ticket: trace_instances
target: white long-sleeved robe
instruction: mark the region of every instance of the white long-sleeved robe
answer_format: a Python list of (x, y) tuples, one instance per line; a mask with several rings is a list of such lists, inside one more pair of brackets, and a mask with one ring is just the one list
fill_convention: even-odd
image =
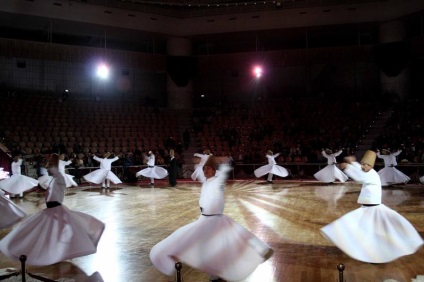
[(116, 184), (122, 183), (118, 177), (111, 171), (111, 164), (119, 159), (118, 157), (115, 157), (111, 159), (105, 158), (100, 158), (96, 156), (92, 158), (100, 163), (100, 168), (87, 174), (87, 175), (82, 176), (89, 182), (99, 184), (108, 179), (113, 183)]
[(348, 165), (344, 172), (354, 180), (362, 183), (362, 187), (358, 199), (358, 203), (364, 205), (359, 208), (350, 212), (331, 223), (321, 228), (321, 233), (330, 241), (349, 256), (357, 260), (372, 263), (386, 263), (403, 256), (415, 253), (424, 243), (424, 241), (409, 221), (408, 221), (400, 214), (381, 203), (382, 193), (380, 178), (374, 168), (367, 172), (362, 171), (360, 164), (356, 162)]
[(333, 182), (337, 179), (341, 182), (343, 182), (347, 181), (348, 177), (336, 166), (336, 157), (340, 155), (343, 151), (341, 150), (337, 152), (332, 154), (328, 154), (324, 151), (322, 151), (322, 155), (326, 158), (327, 158), (327, 166), (322, 169), (316, 173), (314, 175), (315, 178), (322, 182), (328, 183), (332, 183)]
[(155, 156), (152, 152), (147, 158), (147, 165), (148, 167), (141, 170), (136, 173), (136, 177), (142, 176), (147, 177), (151, 179), (151, 181), (154, 179), (161, 179), (165, 178), (168, 174), (168, 171), (162, 167), (158, 166), (155, 166)]
[(265, 155), (268, 160), (268, 164), (260, 167), (255, 170), (254, 173), (257, 178), (258, 178), (266, 174), (270, 174), (268, 176), (268, 181), (272, 180), (273, 175), (277, 175), (281, 177), (285, 177), (288, 176), (288, 171), (283, 167), (276, 164), (275, 158), (279, 156), (281, 154), (279, 153), (272, 155)]
[(23, 221), (17, 226), (0, 241), (0, 251), (6, 256), (15, 260), (19, 261), (19, 257), (24, 253), (27, 257), (26, 264), (41, 266), (53, 264), (61, 261), (95, 253), (97, 249), (97, 245), (102, 235), (105, 225), (104, 223), (89, 215), (81, 212), (69, 210), (63, 203), (66, 186), (63, 174), (58, 172), (57, 167), (55, 170), (49, 169), (53, 176), (48, 186), (46, 193), (46, 202), (56, 202), (58, 205), (43, 210), (32, 215)]
[(254, 271), (258, 265), (266, 260), (272, 251), (269, 246), (232, 219), (223, 214), (224, 208), (224, 186), (227, 174), (230, 169), (228, 165), (223, 165), (216, 176), (208, 179), (203, 183), (199, 202), (201, 213), (199, 219), (178, 229), (169, 236), (155, 245), (150, 252), (150, 258), (155, 267), (166, 275), (173, 275), (175, 271), (175, 264), (176, 260), (212, 275), (231, 281), (238, 281), (244, 279)]
[(0, 188), (12, 194), (20, 194), (28, 190), (37, 186), (39, 182), (35, 179), (21, 174), (22, 158), (17, 161), (13, 161), (11, 166), (12, 170), (12, 176), (1, 181), (0, 182)]
[(400, 149), (399, 151), (392, 153), (388, 155), (381, 155), (378, 151), (377, 153), (377, 157), (383, 159), (384, 163), (384, 168), (380, 169), (378, 172), (379, 175), (383, 186), (402, 183), (407, 183), (410, 179), (409, 177), (394, 167), (398, 164), (397, 163), (396, 157), (402, 152)]

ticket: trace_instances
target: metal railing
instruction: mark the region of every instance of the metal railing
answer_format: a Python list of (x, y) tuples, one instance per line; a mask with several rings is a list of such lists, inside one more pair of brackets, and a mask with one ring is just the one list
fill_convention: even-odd
[[(280, 163), (277, 165), (281, 165), (289, 171), (289, 176), (283, 179), (291, 179), (300, 180), (315, 179), (313, 175), (328, 164), (326, 163)], [(254, 170), (261, 166), (265, 165), (265, 163), (257, 163), (249, 164), (235, 163), (231, 172), (230, 180), (245, 179), (255, 179)], [(124, 182), (128, 181), (129, 182), (136, 180), (135, 175), (138, 171), (146, 167), (146, 165), (135, 165), (126, 167), (120, 166), (112, 166), (112, 171)], [(411, 183), (420, 181), (417, 179), (424, 174), (424, 163), (409, 163), (407, 164), (399, 164), (396, 168), (411, 177)], [(83, 175), (87, 174), (92, 171), (97, 169), (100, 167), (82, 167), (78, 168), (68, 167), (68, 173), (75, 176), (77, 181), (83, 181)], [(191, 165), (183, 165), (183, 167), (179, 168), (178, 175), (178, 179), (190, 178), (183, 175), (188, 171), (184, 170)], [(376, 163), (374, 169), (377, 171), (384, 167), (384, 163)], [(158, 165), (166, 168), (166, 165)], [(415, 178), (410, 176), (417, 176)]]

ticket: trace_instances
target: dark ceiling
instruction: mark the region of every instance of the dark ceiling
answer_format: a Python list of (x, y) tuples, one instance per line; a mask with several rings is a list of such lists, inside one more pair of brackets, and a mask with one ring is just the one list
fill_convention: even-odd
[[(378, 22), (354, 23), (296, 28), (260, 30), (231, 33), (208, 34), (191, 36), (194, 55), (204, 55), (228, 53), (265, 51), (342, 46), (366, 45), (378, 43)], [(166, 54), (167, 35), (137, 30), (91, 24), (80, 22), (33, 16), (0, 12), (0, 37), (53, 43), (101, 48), (160, 54)], [(166, 9), (170, 13), (178, 13), (182, 10), (189, 11), (195, 10), (215, 13), (226, 12), (228, 8), (221, 8), (221, 6), (236, 8), (246, 2), (246, 7), (255, 8), (262, 5), (263, 7), (280, 3), (286, 8), (290, 5), (318, 5), (366, 2), (377, 2), (364, 0), (299, 0), (271, 1), (231, 1), (211, 0), (207, 1), (191, 0), (173, 0), (152, 1), (130, 0), (69, 0), (72, 1), (98, 5), (115, 6), (127, 9), (159, 9)], [(408, 37), (422, 35), (422, 12), (406, 16), (408, 28)]]
[(322, 6), (362, 3), (379, 2), (387, 2), (387, 0), (261, 0), (246, 0), (242, 1), (226, 0), (160, 0), (153, 1), (135, 0), (70, 0), (72, 1), (124, 9), (144, 12), (181, 18), (228, 14), (235, 14), (240, 13), (281, 9), (304, 8)]

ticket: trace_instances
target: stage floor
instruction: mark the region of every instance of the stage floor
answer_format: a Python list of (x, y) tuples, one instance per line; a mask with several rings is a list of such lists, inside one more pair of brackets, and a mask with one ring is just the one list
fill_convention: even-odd
[[(382, 281), (390, 279), (401, 282), (409, 282), (418, 275), (424, 275), (424, 247), (414, 254), (385, 264), (372, 264), (360, 262), (350, 258), (329, 242), (320, 233), (320, 228), (359, 206), (356, 202), (361, 186), (352, 182), (331, 184), (323, 184), (313, 181), (297, 181), (277, 180), (272, 185), (260, 180), (237, 180), (228, 182), (226, 189), (226, 204), (225, 213), (270, 245), (276, 251), (273, 257), (258, 267), (244, 282), (293, 282), (302, 281), (321, 282), (338, 281), (339, 275), (336, 267), (339, 262), (345, 264), (344, 279), (349, 282)], [(86, 186), (68, 189), (64, 203), (68, 208), (93, 215), (105, 223), (106, 227), (95, 254), (66, 261), (48, 267), (39, 267), (27, 266), (28, 272), (42, 274), (52, 279), (66, 278), (72, 281), (143, 282), (157, 282), (174, 281), (174, 277), (168, 277), (162, 274), (153, 267), (149, 259), (149, 251), (158, 242), (180, 227), (199, 218), (199, 209), (198, 202), (201, 184), (195, 182), (179, 180), (177, 187), (170, 187), (166, 181), (157, 181), (154, 188), (149, 187), (146, 181), (131, 184), (113, 185), (109, 192), (102, 191), (99, 186)], [(383, 203), (395, 210), (408, 219), (423, 237), (424, 233), (424, 185), (417, 184), (383, 188)], [(29, 215), (45, 208), (43, 193), (31, 192), (21, 199), (14, 199), (15, 203)], [(208, 275), (184, 265), (182, 271), (183, 281), (188, 282), (208, 281)], [(9, 259), (0, 254), (0, 268), (20, 268), (20, 263)], [(0, 230), (0, 238), (4, 237), (11, 229)]]

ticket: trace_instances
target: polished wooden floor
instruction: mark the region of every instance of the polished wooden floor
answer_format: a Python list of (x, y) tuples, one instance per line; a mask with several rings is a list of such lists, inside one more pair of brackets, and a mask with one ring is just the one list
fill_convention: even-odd
[[(339, 275), (335, 265), (342, 262), (345, 266), (344, 279), (349, 282), (382, 281), (388, 279), (403, 282), (424, 274), (424, 247), (414, 254), (386, 264), (368, 264), (351, 259), (326, 240), (318, 231), (321, 227), (350, 211), (359, 207), (357, 201), (360, 186), (354, 183), (325, 185), (314, 181), (296, 181), (276, 180), (273, 185), (257, 180), (238, 180), (229, 182), (226, 189), (226, 204), (225, 213), (272, 246), (276, 253), (272, 258), (258, 267), (245, 282), (257, 282), (338, 281)], [(125, 185), (113, 186), (110, 192), (105, 193), (97, 186), (85, 186), (68, 189), (64, 204), (69, 208), (91, 214), (106, 223), (106, 229), (99, 243), (97, 253), (46, 267), (38, 267), (26, 266), (30, 273), (41, 273), (52, 279), (66, 278), (78, 281), (136, 282), (140, 281), (157, 282), (174, 281), (174, 277), (166, 277), (154, 268), (149, 259), (149, 252), (152, 246), (179, 227), (197, 219), (199, 215), (198, 201), (201, 184), (180, 180), (177, 187), (171, 188), (166, 181), (156, 181), (156, 188), (149, 188), (146, 181)], [(423, 236), (424, 232), (424, 185), (410, 185), (385, 188), (383, 194), (383, 202), (407, 218)], [(44, 208), (43, 193), (30, 192), (22, 199), (13, 200), (29, 215)], [(195, 282), (208, 281), (208, 275), (184, 265), (182, 273), (184, 282)], [(0, 254), (0, 268), (20, 268), (20, 263), (7, 258)], [(5, 229), (0, 232), (1, 239), (10, 229)]]

